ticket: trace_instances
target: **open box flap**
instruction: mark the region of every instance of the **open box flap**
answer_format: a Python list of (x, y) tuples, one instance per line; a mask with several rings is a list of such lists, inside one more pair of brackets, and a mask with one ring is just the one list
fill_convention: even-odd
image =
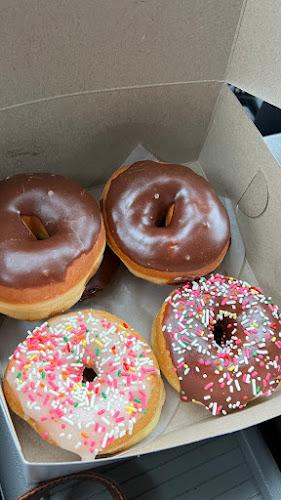
[[(222, 85), (221, 91), (205, 143), (199, 157), (199, 161), (209, 180), (215, 186), (217, 191), (223, 193), (232, 200), (241, 234), (244, 242), (247, 262), (249, 263), (257, 281), (267, 295), (271, 295), (275, 303), (281, 305), (280, 281), (281, 277), (280, 260), (281, 236), (277, 229), (279, 217), (281, 210), (280, 193), (281, 189), (281, 172), (280, 165), (267, 148), (261, 135), (250, 119), (245, 114), (238, 100), (226, 85)], [(242, 274), (242, 278), (248, 280), (247, 276)]]
[(64, 2), (57, 0), (43, 1), (31, 0), (23, 5), (22, 0), (2, 0), (0, 22), (0, 58), (1, 62), (0, 83), (0, 108), (66, 94), (76, 94), (100, 90), (149, 85), (159, 85), (178, 82), (218, 80), (223, 81), (244, 2), (243, 0), (172, 0), (106, 0), (84, 0), (83, 5), (75, 0)]
[(280, 0), (247, 0), (241, 24), (233, 52), (233, 55), (226, 76), (226, 81), (276, 106), (281, 107), (281, 4)]

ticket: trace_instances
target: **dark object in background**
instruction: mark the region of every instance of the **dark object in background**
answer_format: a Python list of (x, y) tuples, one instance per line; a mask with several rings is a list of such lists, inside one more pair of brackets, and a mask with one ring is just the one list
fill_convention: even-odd
[(230, 85), (231, 89), (236, 96), (239, 101), (262, 135), (265, 136), (275, 134), (281, 132), (281, 110), (278, 108), (261, 100), (234, 86)]
[(94, 295), (100, 292), (111, 283), (115, 275), (120, 264), (120, 260), (112, 250), (107, 246), (106, 247), (104, 254), (103, 260), (96, 274), (89, 281), (86, 286), (83, 294), (80, 301), (90, 298)]
[(263, 136), (275, 134), (281, 132), (281, 110), (273, 105), (263, 102), (256, 115), (254, 122), (256, 126)]

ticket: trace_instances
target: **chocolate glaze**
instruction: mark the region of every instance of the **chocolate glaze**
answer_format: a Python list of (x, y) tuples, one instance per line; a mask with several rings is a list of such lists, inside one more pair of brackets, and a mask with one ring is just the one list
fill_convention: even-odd
[(120, 261), (116, 254), (107, 246), (106, 247), (102, 262), (98, 270), (94, 276), (89, 281), (86, 286), (83, 294), (80, 301), (87, 299), (100, 292), (109, 285), (112, 281), (115, 275), (120, 264)]
[[(190, 283), (172, 292), (167, 301), (163, 318), (164, 332), (167, 347), (170, 352), (181, 385), (181, 399), (185, 401), (198, 400), (216, 414), (225, 413), (238, 408), (242, 408), (257, 395), (270, 395), (278, 386), (281, 375), (279, 361), (274, 363), (275, 359), (280, 360), (281, 344), (279, 336), (280, 329), (278, 308), (262, 295), (261, 290), (235, 280), (216, 275), (206, 280), (202, 277), (198, 283)], [(208, 311), (209, 321), (206, 317), (204, 311)], [(254, 384), (257, 389), (255, 394)]]
[[(43, 286), (64, 280), (68, 266), (72, 264), (81, 254), (90, 252), (98, 237), (101, 226), (101, 215), (97, 203), (86, 191), (73, 181), (59, 175), (47, 174), (23, 174), (11, 177), (0, 182), (0, 284), (9, 287), (20, 289)], [(42, 240), (37, 240), (21, 220), (21, 215), (30, 216), (36, 216), (42, 223), (50, 237)]]
[[(222, 252), (230, 239), (230, 226), (227, 213), (210, 184), (187, 167), (150, 161), (141, 161), (133, 164), (125, 171), (112, 180), (104, 204), (104, 209), (107, 215), (108, 226), (114, 240), (121, 251), (141, 266), (162, 271), (174, 271), (187, 273), (205, 266), (216, 260)], [(174, 203), (174, 209), (171, 221), (167, 227), (161, 227), (161, 222)]]

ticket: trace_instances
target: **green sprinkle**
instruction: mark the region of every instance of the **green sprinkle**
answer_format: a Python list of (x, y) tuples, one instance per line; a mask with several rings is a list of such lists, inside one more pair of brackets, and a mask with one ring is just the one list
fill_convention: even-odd
[(106, 399), (106, 394), (103, 392), (101, 393), (104, 399)]
[(46, 363), (46, 361), (47, 360), (43, 359), (43, 363)]
[(121, 370), (119, 370), (118, 373), (118, 377), (121, 377)]
[(182, 342), (186, 345), (187, 345), (189, 344), (190, 343), (185, 340), (182, 340)]
[(274, 305), (274, 303), (270, 301), (268, 301), (268, 304)]
[(63, 340), (66, 342), (68, 342), (68, 338), (67, 337), (63, 337)]
[(71, 353), (74, 353), (74, 350), (71, 350)]
[(147, 410), (145, 410), (142, 412), (146, 414), (147, 412)]
[(138, 399), (135, 398), (132, 400), (138, 403), (141, 403), (142, 401)]
[(257, 355), (257, 353), (253, 353), (253, 356), (256, 357)]
[(260, 321), (264, 324), (266, 321), (267, 320), (263, 319)]
[(78, 357), (77, 362), (78, 363), (80, 363), (80, 359)]
[(77, 402), (75, 402), (74, 405), (74, 407), (77, 407), (79, 403)]
[(43, 371), (41, 375), (43, 380), (45, 377), (45, 372), (44, 373)]
[(48, 322), (46, 326), (49, 327), (50, 327), (50, 324)]
[(143, 357), (143, 356), (142, 352), (139, 356), (139, 357)]
[(96, 349), (96, 355), (98, 358), (99, 354), (99, 349)]
[(155, 388), (152, 388), (152, 391), (155, 391)]
[(257, 390), (258, 393), (260, 391), (260, 387), (257, 387), (256, 391)]
[(21, 372), (19, 372), (17, 376), (18, 380), (21, 376)]
[(89, 329), (84, 330), (87, 332), (89, 332)]
[(186, 314), (185, 313), (184, 318), (188, 318), (188, 315)]
[(184, 395), (185, 395), (185, 391), (181, 391), (181, 394)]
[(94, 336), (97, 338), (100, 336), (97, 334)]

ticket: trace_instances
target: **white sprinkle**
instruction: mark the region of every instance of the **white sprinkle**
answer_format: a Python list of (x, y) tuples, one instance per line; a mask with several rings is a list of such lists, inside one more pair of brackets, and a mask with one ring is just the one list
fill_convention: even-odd
[(239, 382), (236, 378), (234, 381), (234, 382), (238, 391), (240, 391), (241, 390)]
[(102, 446), (102, 448), (105, 448), (107, 442), (108, 436), (110, 434), (106, 433), (103, 439)]
[(61, 419), (62, 420), (69, 424), (73, 426), (74, 424), (70, 419), (64, 416), (62, 416)]

